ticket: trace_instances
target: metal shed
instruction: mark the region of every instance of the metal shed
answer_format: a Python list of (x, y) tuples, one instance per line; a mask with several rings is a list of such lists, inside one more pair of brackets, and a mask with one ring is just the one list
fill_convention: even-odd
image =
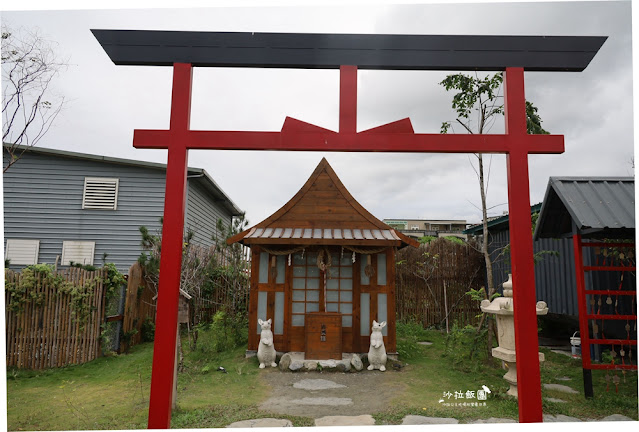
[[(547, 189), (534, 235), (535, 239), (547, 237), (572, 237), (573, 243), (582, 355), (585, 397), (593, 397), (591, 369), (637, 369), (636, 353), (637, 341), (636, 323), (637, 319), (635, 243), (634, 179), (630, 177), (551, 177)], [(611, 348), (612, 364), (592, 363), (591, 346)], [(584, 263), (584, 248), (592, 256), (594, 251), (594, 261)]]
[(635, 218), (634, 177), (550, 177), (534, 236), (534, 239), (568, 237), (578, 233), (585, 238), (606, 238), (623, 239), (634, 238), (635, 230)]

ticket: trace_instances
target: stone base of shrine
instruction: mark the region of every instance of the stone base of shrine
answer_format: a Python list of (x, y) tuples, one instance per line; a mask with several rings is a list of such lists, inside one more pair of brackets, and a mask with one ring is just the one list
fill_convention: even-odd
[[(291, 352), (285, 353), (277, 351), (276, 360), (281, 371), (290, 371), (294, 372), (301, 371), (325, 371), (348, 372), (357, 372), (366, 369), (364, 363), (367, 362), (367, 353), (342, 353), (341, 359), (316, 359), (306, 358), (305, 352)], [(392, 363), (398, 361), (398, 353), (387, 353), (388, 361)], [(256, 351), (252, 350), (247, 350), (245, 356), (247, 358), (256, 357)]]

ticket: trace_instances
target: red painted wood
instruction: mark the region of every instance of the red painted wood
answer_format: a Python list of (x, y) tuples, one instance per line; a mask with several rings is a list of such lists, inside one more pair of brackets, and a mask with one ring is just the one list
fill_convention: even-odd
[(597, 242), (582, 242), (582, 247), (607, 247), (630, 248), (634, 248), (636, 244), (632, 243), (617, 243)]
[(340, 67), (340, 102), (339, 125), (339, 133), (356, 133), (357, 113), (357, 66), (347, 66), (345, 65)]
[(592, 339), (589, 341), (593, 344), (604, 344), (625, 345), (637, 345), (637, 341), (636, 340), (626, 339)]
[(611, 370), (637, 370), (637, 365), (633, 365), (613, 364), (615, 365), (607, 364), (593, 364), (595, 365), (591, 365), (590, 369), (595, 369), (604, 370), (606, 369)]
[(636, 291), (616, 290), (587, 290), (586, 289), (585, 294), (590, 295), (632, 295), (632, 296), (636, 295)]
[[(620, 315), (598, 314), (586, 314), (586, 320), (591, 320), (589, 319), (598, 320), (636, 320), (637, 316), (635, 315)], [(583, 337), (582, 340), (583, 341)]]
[[(169, 157), (165, 203), (165, 230), (163, 242), (163, 262), (158, 311), (149, 416), (149, 428), (168, 428), (170, 424), (179, 280), (186, 180), (187, 149), (321, 151), (471, 153), (507, 153), (509, 201), (514, 292), (516, 345), (518, 368), (520, 422), (541, 422), (542, 418), (536, 318), (527, 154), (561, 153), (565, 150), (563, 136), (526, 134), (523, 68), (507, 68), (505, 74), (506, 135), (415, 134), (384, 127), (365, 133), (356, 134), (357, 80), (357, 67), (344, 65), (340, 71), (340, 133), (325, 130), (296, 120), (287, 122), (281, 132), (230, 131), (189, 131), (189, 112), (191, 89), (191, 65), (175, 64), (174, 73), (171, 130), (134, 130), (134, 147), (139, 148), (169, 148)], [(296, 339), (295, 335), (291, 335), (291, 350)], [(355, 313), (353, 325), (359, 320)]]
[(532, 232), (530, 213), (528, 162), (528, 154), (525, 148), (517, 148), (518, 141), (526, 135), (524, 80), (522, 68), (507, 68), (505, 72), (504, 101), (506, 120), (506, 133), (511, 141), (513, 149), (507, 156), (509, 219), (511, 246), (511, 260), (513, 280), (513, 293), (519, 412), (519, 423), (542, 422), (541, 385), (538, 352), (538, 342)]
[(635, 271), (637, 267), (633, 266), (584, 266), (584, 271)]
[[(364, 152), (459, 153), (506, 153), (517, 150), (524, 151), (530, 154), (558, 154), (564, 152), (564, 138), (560, 135), (528, 135), (519, 137), (516, 142), (506, 135), (483, 134), (479, 135), (389, 133), (385, 132), (340, 133), (332, 132), (300, 132), (295, 130), (287, 132), (221, 131), (188, 131), (187, 148), (192, 149), (207, 150), (271, 150), (304, 151)], [(134, 130), (134, 148), (158, 149), (167, 148), (164, 144), (168, 130)]]
[(165, 429), (170, 428), (175, 363), (178, 308), (186, 193), (187, 151), (184, 139), (189, 126), (192, 76), (191, 64), (174, 64), (171, 112), (171, 131), (162, 141), (163, 145), (169, 149), (166, 179), (165, 200), (160, 271), (161, 277), (159, 281), (157, 302), (156, 331), (154, 347), (148, 425), (149, 429)]
[(573, 237), (573, 242), (577, 295), (579, 315), (580, 332), (581, 344), (584, 349), (582, 349), (582, 367), (585, 369), (591, 369), (590, 346), (591, 345), (588, 326), (588, 314), (585, 291), (585, 278), (583, 262), (583, 255), (581, 235), (575, 234)]

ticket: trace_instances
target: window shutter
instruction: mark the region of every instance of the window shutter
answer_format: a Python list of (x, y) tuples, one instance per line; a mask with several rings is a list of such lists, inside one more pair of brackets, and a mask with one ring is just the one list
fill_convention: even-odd
[(5, 254), (5, 259), (10, 260), (10, 264), (15, 265), (30, 265), (37, 264), (39, 249), (39, 240), (8, 239), (7, 240)]
[(68, 265), (72, 262), (84, 265), (93, 265), (94, 252), (95, 248), (95, 242), (85, 241), (63, 241), (61, 265)]
[(119, 179), (115, 178), (96, 178), (86, 177), (85, 179), (82, 208), (85, 209), (94, 209), (117, 210), (117, 202)]

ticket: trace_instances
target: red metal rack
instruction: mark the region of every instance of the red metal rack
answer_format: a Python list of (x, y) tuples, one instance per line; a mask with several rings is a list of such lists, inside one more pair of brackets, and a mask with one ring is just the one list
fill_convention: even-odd
[[(593, 397), (592, 378), (591, 369), (620, 370), (637, 370), (637, 363), (632, 364), (631, 346), (637, 346), (637, 339), (630, 339), (630, 321), (634, 322), (634, 327), (636, 331), (636, 303), (633, 303), (633, 314), (618, 314), (615, 307), (615, 314), (601, 314), (602, 296), (607, 296), (606, 304), (612, 305), (612, 296), (616, 297), (615, 306), (620, 296), (636, 296), (636, 289), (622, 289), (622, 282), (617, 290), (602, 290), (586, 289), (586, 272), (605, 271), (614, 271), (622, 273), (622, 281), (625, 272), (636, 272), (636, 265), (624, 265), (624, 259), (610, 259), (607, 266), (605, 257), (602, 264), (598, 259), (595, 266), (584, 266), (583, 247), (606, 248), (621, 248), (634, 251), (635, 243), (583, 242), (581, 234), (575, 234), (573, 238), (578, 300), (582, 363), (584, 378), (584, 392), (586, 397)], [(609, 320), (624, 320), (628, 321), (626, 325), (627, 339), (612, 339), (606, 338), (603, 332), (604, 322)], [(613, 358), (610, 364), (592, 364), (590, 345), (612, 345)], [(628, 347), (628, 364), (625, 360), (624, 346)], [(619, 347), (620, 360), (616, 359), (615, 345)], [(597, 320), (602, 323), (601, 333), (598, 329)], [(593, 337), (589, 336), (591, 328)], [(601, 338), (596, 337), (600, 332)], [(593, 326), (589, 325), (591, 320)]]

